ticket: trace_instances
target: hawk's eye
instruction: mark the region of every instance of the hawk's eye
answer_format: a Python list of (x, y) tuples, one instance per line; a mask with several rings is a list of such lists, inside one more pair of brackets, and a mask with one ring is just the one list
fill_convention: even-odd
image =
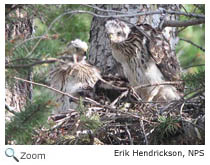
[(117, 36), (121, 36), (122, 34), (122, 32), (117, 32)]

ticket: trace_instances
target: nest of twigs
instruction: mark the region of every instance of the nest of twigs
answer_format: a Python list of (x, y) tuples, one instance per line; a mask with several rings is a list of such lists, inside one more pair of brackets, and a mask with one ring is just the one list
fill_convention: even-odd
[(114, 77), (103, 77), (108, 81), (113, 83), (114, 85), (127, 88), (122, 90), (116, 89), (107, 85), (102, 82), (98, 82), (94, 91), (92, 100), (96, 101), (98, 104), (83, 102), (81, 98), (77, 109), (69, 109), (68, 113), (52, 115), (49, 120), (49, 123), (53, 126), (49, 129), (41, 128), (34, 137), (34, 144), (76, 144), (121, 145), (132, 145), (147, 144), (151, 145), (156, 144), (158, 145), (163, 144), (205, 144), (205, 97), (204, 90), (201, 89), (190, 94), (190, 96), (176, 101), (166, 103), (154, 102), (143, 102), (132, 89), (128, 87), (128, 83), (122, 79)]

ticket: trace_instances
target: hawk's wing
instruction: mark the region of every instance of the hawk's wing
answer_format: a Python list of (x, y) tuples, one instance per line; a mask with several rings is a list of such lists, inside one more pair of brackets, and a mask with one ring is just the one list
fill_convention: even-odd
[(175, 81), (180, 80), (180, 66), (175, 53), (171, 49), (170, 43), (167, 40), (162, 33), (162, 32), (157, 31), (151, 26), (147, 24), (140, 24), (138, 27), (145, 33), (144, 35), (147, 39), (146, 45), (150, 54), (156, 63), (158, 67), (164, 76), (166, 80), (171, 81)]

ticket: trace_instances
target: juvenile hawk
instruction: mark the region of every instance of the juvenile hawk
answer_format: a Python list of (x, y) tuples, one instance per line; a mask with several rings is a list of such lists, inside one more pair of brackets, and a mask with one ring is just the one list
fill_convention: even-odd
[[(134, 87), (137, 86), (147, 84), (160, 84), (166, 81), (175, 81), (180, 80), (180, 67), (178, 62), (176, 56), (171, 49), (170, 44), (166, 40), (163, 34), (157, 31), (148, 24), (143, 24), (136, 26), (130, 27), (124, 22), (117, 19), (114, 19), (106, 21), (105, 28), (110, 40), (112, 50), (112, 54), (115, 59), (122, 65), (123, 69), (125, 75), (129, 81), (130, 85)], [(171, 85), (160, 85), (156, 86), (152, 86), (143, 88), (138, 88), (137, 92), (143, 100), (148, 101), (168, 101), (180, 99), (180, 94), (176, 87)]]
[[(81, 92), (83, 92), (86, 90), (91, 89), (93, 88), (100, 77), (100, 73), (98, 69), (91, 65), (85, 60), (85, 56), (84, 56), (88, 47), (86, 43), (78, 39), (76, 39), (69, 44), (64, 54), (65, 56), (64, 60), (59, 61), (59, 63), (51, 74), (51, 76), (50, 83), (52, 87), (64, 92), (68, 93), (74, 96), (79, 97)], [(56, 112), (57, 113), (66, 112), (69, 108), (74, 109), (77, 107), (77, 103), (73, 102), (68, 96), (64, 96), (60, 94), (55, 93), (58, 105)]]

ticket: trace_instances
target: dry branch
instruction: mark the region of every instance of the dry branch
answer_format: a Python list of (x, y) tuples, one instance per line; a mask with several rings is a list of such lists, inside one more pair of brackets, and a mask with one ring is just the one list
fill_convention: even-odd
[[(123, 12), (122, 12), (115, 10), (108, 10), (100, 8), (96, 6), (90, 5), (85, 5), (85, 6), (95, 9), (99, 11), (101, 11), (109, 13), (111, 12), (120, 13), (119, 15), (108, 15), (110, 16), (99, 15), (94, 13), (93, 15), (97, 17), (107, 18), (109, 17), (113, 17), (117, 18), (122, 17), (130, 17), (137, 16), (148, 15), (161, 14), (165, 14), (180, 15), (184, 15), (184, 16), (200, 18), (204, 19), (205, 17), (204, 15), (192, 13), (181, 12), (168, 10), (161, 10), (145, 12), (134, 13), (130, 14)], [(87, 12), (90, 14), (92, 14), (92, 12)]]
[(72, 98), (73, 100), (77, 101), (80, 99), (76, 97), (75, 97), (68, 93), (66, 93), (51, 87), (43, 84), (34, 82), (20, 78), (16, 77), (14, 77), (14, 79), (28, 83), (35, 85), (37, 85), (51, 90), (61, 94)]
[(187, 42), (198, 48), (204, 52), (205, 52), (205, 49), (202, 47), (196, 44), (191, 41), (186, 39), (180, 38), (180, 40)]
[(173, 20), (175, 21), (164, 20), (163, 27), (163, 28), (166, 27), (186, 27), (200, 24), (204, 24), (205, 23), (205, 19), (194, 19), (190, 20), (182, 21), (177, 21)]
[(20, 68), (28, 68), (32, 67), (36, 65), (39, 65), (49, 63), (53, 63), (57, 61), (57, 59), (53, 59), (49, 60), (42, 60), (44, 61), (40, 60), (30, 64), (20, 65), (12, 65), (6, 64), (5, 67), (6, 68), (14, 69), (15, 67), (15, 69)]
[(133, 87), (134, 89), (143, 88), (154, 86), (168, 85), (176, 85), (182, 83), (182, 81), (165, 81), (167, 82), (158, 83), (150, 84), (146, 84)]

